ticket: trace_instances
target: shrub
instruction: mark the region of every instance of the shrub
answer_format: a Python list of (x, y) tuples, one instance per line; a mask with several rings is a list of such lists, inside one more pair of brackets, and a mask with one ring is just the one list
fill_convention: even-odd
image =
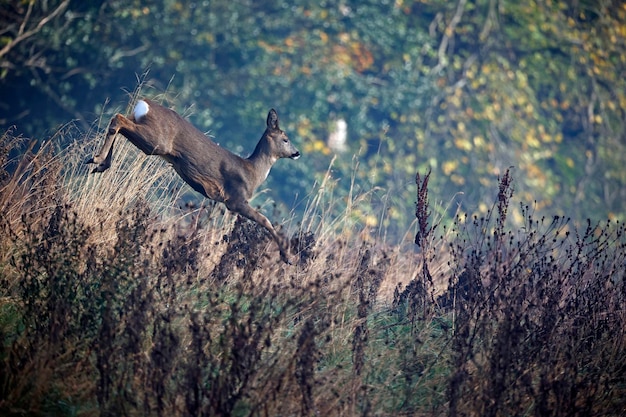
[[(428, 174), (417, 176), (416, 234), (411, 248), (390, 245), (371, 237), (367, 227), (357, 231), (350, 218), (328, 220), (323, 212), (305, 219), (289, 239), (298, 261), (293, 267), (279, 262), (274, 242), (256, 224), (230, 216), (213, 205), (195, 208), (191, 205), (165, 210), (152, 193), (142, 198), (135, 189), (127, 196), (104, 186), (97, 202), (85, 182), (105, 179), (72, 180), (72, 175), (86, 176), (68, 156), (82, 159), (81, 149), (67, 150), (62, 159), (45, 147), (13, 162), (9, 155), (15, 141), (5, 135), (3, 145), (1, 248), (4, 252), (0, 264), (0, 413), (12, 415), (371, 415), (620, 415), (626, 406), (625, 286), (626, 240), (624, 224), (609, 222), (575, 230), (565, 218), (535, 219), (530, 207), (522, 206), (524, 225), (513, 225), (507, 215), (514, 189), (509, 170), (501, 177), (492, 210), (483, 218), (459, 215), (448, 225), (432, 218), (428, 197)], [(131, 166), (144, 164), (140, 157), (126, 159)]]

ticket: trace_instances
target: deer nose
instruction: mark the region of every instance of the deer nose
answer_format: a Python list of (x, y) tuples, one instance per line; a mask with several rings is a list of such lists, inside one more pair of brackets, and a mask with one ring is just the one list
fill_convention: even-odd
[(296, 151), (296, 152), (292, 154), (290, 158), (294, 159), (295, 160), (299, 158), (301, 156), (299, 151)]

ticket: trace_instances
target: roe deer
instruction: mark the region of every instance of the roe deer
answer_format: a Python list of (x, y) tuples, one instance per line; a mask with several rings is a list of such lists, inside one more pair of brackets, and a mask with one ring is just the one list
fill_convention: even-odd
[(104, 144), (98, 153), (86, 163), (98, 164), (91, 172), (103, 172), (111, 166), (113, 145), (117, 134), (121, 134), (147, 155), (158, 155), (170, 163), (183, 180), (189, 184), (193, 189), (206, 197), (224, 203), (228, 209), (258, 223), (266, 228), (278, 245), (282, 261), (289, 263), (287, 246), (266, 217), (250, 206), (248, 202), (257, 187), (266, 179), (273, 164), (280, 158), (299, 158), (300, 154), (284, 131), (280, 130), (278, 116), (274, 109), (270, 110), (267, 117), (267, 127), (252, 154), (246, 160), (219, 146), (174, 111), (147, 99), (137, 101), (130, 119), (118, 113), (111, 119)]

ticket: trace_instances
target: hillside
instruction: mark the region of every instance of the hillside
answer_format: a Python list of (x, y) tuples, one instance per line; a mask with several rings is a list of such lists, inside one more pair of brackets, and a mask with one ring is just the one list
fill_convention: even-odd
[[(187, 190), (161, 160), (145, 157), (121, 140), (117, 167), (100, 176), (90, 175), (83, 161), (102, 138), (82, 136), (60, 151), (53, 141), (29, 151), (21, 140), (5, 133), (0, 144), (0, 208), (0, 340), (0, 415), (196, 416), (201, 415), (315, 415), (338, 416), (375, 415), (550, 415), (555, 416), (622, 415), (626, 410), (626, 281), (626, 229), (623, 223), (605, 222), (578, 231), (563, 217), (536, 218), (531, 207), (521, 204), (524, 226), (511, 226), (506, 216), (514, 204), (514, 181), (509, 170), (492, 184), (497, 196), (484, 218), (459, 213), (447, 227), (433, 213), (428, 185), (433, 173), (418, 173), (414, 186), (415, 222), (400, 245), (387, 243), (378, 229), (354, 221), (349, 210), (368, 196), (355, 194), (341, 217), (329, 216), (333, 188), (322, 182), (311, 192), (303, 218), (262, 207), (290, 238), (295, 265), (280, 263), (277, 247), (264, 230), (206, 201), (200, 206), (185, 205), (179, 197)], [(257, 202), (272, 195), (270, 191), (257, 197)]]

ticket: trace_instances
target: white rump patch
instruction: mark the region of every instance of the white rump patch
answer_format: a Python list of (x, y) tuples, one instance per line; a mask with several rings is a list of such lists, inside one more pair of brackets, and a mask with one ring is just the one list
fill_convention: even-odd
[(137, 121), (143, 117), (147, 114), (149, 110), (149, 106), (148, 103), (143, 100), (139, 100), (136, 104), (133, 112), (134, 120)]

